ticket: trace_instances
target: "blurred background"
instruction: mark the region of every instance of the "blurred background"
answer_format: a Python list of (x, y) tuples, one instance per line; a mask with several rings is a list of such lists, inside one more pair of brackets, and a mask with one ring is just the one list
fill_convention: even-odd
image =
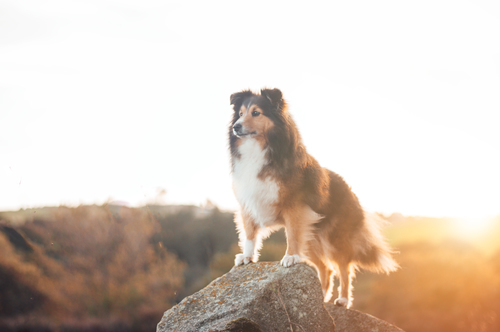
[[(232, 193), (226, 137), (231, 114), (229, 94), (248, 88), (278, 87), (282, 90), (310, 153), (324, 166), (344, 176), (366, 209), (377, 213), (388, 222), (384, 232), (397, 251), (401, 270), (386, 277), (361, 273), (355, 283), (354, 308), (389, 321), (408, 331), (499, 331), (500, 323), (500, 113), (500, 4), (496, 1), (354, 1), (350, 2), (220, 1), (80, 0), (0, 1), (0, 330), (89, 331), (152, 331), (165, 310), (230, 269), (237, 249), (232, 213), (238, 207)], [(261, 260), (280, 260), (285, 251), (284, 234), (279, 231), (265, 243)]]

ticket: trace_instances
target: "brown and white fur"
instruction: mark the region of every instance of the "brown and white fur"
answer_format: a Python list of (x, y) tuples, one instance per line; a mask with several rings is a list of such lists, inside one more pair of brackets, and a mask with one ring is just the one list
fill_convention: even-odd
[(279, 89), (263, 89), (259, 94), (246, 90), (233, 94), (230, 99), (234, 114), (229, 128), (233, 189), (241, 207), (234, 217), (239, 234), (242, 253), (235, 256), (235, 266), (257, 261), (262, 242), (272, 231), (284, 227), (287, 239), (287, 251), (280, 264), (287, 268), (304, 260), (317, 268), (326, 301), (332, 296), (334, 270), (340, 280), (339, 295), (334, 304), (349, 307), (352, 303), (351, 281), (357, 268), (363, 268), (376, 272), (389, 272), (397, 269), (397, 263), (391, 258), (391, 250), (381, 236), (377, 223), (367, 218), (356, 197), (344, 180), (337, 174), (321, 167), (315, 159), (307, 153), (295, 123), (287, 110), (287, 106)]

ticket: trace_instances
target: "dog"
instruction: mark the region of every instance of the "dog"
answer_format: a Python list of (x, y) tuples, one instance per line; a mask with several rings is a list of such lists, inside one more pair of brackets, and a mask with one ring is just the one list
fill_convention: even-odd
[(233, 190), (240, 205), (239, 211), (235, 213), (235, 221), (238, 232), (242, 253), (236, 255), (235, 266), (256, 262), (263, 241), (271, 232), (284, 227), (287, 240), (286, 253), (280, 263), (286, 268), (303, 261), (313, 265), (317, 270), (326, 302), (332, 298), (333, 275), (339, 275), (339, 296), (333, 303), (349, 308), (352, 304), (352, 280), (357, 269), (362, 268), (378, 273), (395, 271), (399, 266), (392, 258), (392, 251), (381, 235), (377, 222), (366, 217), (357, 197), (341, 176), (323, 167), (307, 152), (295, 123), (288, 111), (282, 92), (278, 89), (262, 89), (259, 94), (246, 90), (232, 94), (230, 100), (234, 113), (229, 128), (229, 142)]

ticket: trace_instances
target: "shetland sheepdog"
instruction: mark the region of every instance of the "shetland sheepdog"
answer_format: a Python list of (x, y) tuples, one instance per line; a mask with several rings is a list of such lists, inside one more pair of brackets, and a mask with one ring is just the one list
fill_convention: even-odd
[(357, 269), (362, 268), (375, 272), (391, 272), (399, 267), (391, 256), (392, 251), (381, 235), (377, 221), (366, 217), (356, 195), (339, 175), (323, 167), (307, 152), (295, 123), (287, 109), (287, 105), (279, 89), (262, 89), (259, 94), (246, 90), (231, 95), (230, 100), (234, 113), (229, 128), (229, 142), (234, 193), (241, 207), (235, 215), (235, 221), (239, 234), (241, 254), (236, 255), (235, 266), (257, 261), (262, 242), (271, 232), (284, 227), (287, 240), (287, 251), (280, 263), (286, 268), (303, 261), (313, 265), (317, 271), (326, 301), (331, 300), (333, 285), (333, 276), (337, 275), (339, 279), (338, 297), (334, 303), (341, 306), (350, 307), (352, 303), (352, 279)]

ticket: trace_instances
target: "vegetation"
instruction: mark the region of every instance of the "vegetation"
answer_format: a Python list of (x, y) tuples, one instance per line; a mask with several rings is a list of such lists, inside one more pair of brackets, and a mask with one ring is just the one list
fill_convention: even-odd
[[(35, 209), (0, 214), (0, 267), (0, 330), (23, 331), (37, 330), (56, 331), (153, 331), (165, 310), (232, 268), (234, 256), (239, 250), (231, 213), (189, 206), (131, 208), (105, 205)], [(500, 247), (496, 241), (500, 234), (500, 218), (493, 219), (487, 232), (473, 237), (457, 236), (455, 220), (391, 216), (385, 233), (399, 252), (396, 257), (402, 268), (389, 276), (360, 273), (355, 283), (355, 308), (391, 322), (407, 331), (500, 331)], [(286, 249), (284, 233), (279, 231), (266, 240), (260, 260), (280, 260)]]
[[(3, 225), (3, 235), (0, 234), (0, 307), (0, 318), (6, 326), (30, 325), (25, 327), (49, 324), (48, 328), (54, 328), (58, 325), (89, 327), (99, 324), (108, 325), (110, 321), (125, 322), (131, 329), (151, 332), (164, 310), (175, 303), (175, 293), (183, 288), (185, 264), (159, 244), (150, 241), (158, 231), (158, 225), (144, 210), (123, 208), (117, 213), (113, 213), (108, 207), (82, 206), (74, 209), (64, 208), (57, 209), (51, 220), (36, 219), (15, 228)], [(7, 236), (14, 230), (26, 239), (31, 249), (26, 250), (13, 236)]]

